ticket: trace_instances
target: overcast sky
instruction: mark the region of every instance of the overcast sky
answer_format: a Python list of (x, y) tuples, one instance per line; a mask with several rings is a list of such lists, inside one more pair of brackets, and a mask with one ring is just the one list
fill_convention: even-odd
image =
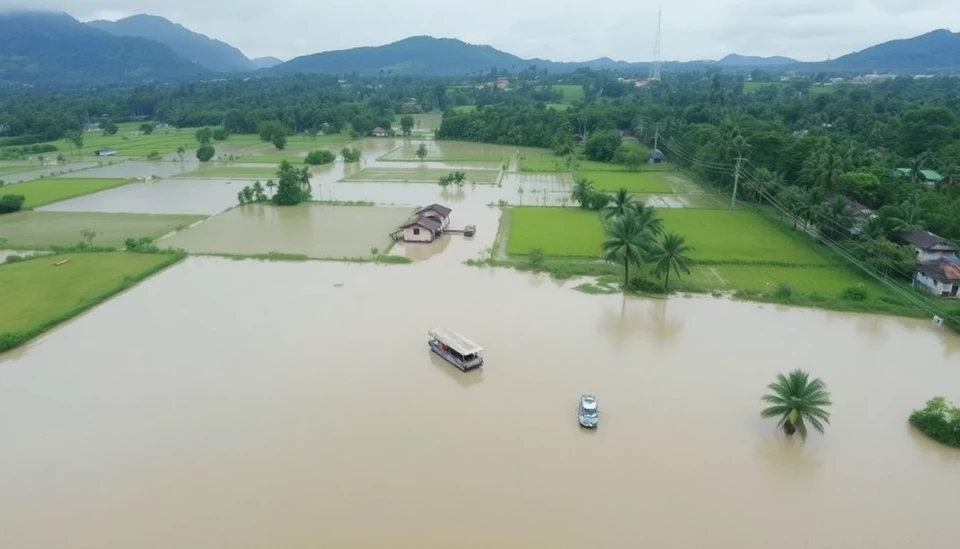
[(66, 12), (81, 20), (116, 19), (138, 13), (158, 14), (193, 30), (238, 46), (249, 57), (272, 55), (286, 60), (303, 54), (368, 45), (380, 45), (415, 34), (458, 38), (471, 43), (484, 43), (525, 58), (537, 57), (560, 61), (581, 61), (604, 56), (638, 62), (652, 58), (658, 6), (663, 2), (662, 59), (667, 60), (717, 59), (729, 53), (752, 55), (786, 55), (802, 60), (819, 60), (835, 57), (890, 39), (909, 37), (939, 28), (960, 28), (960, 0), (674, 0), (668, 3), (657, 0), (369, 0), (282, 0), (274, 2), (259, 0), (0, 0), (0, 8), (52, 9)]

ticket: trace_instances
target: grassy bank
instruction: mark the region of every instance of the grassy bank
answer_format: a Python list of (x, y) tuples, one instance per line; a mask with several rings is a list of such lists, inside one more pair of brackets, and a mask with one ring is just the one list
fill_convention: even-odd
[(33, 208), (75, 197), (81, 196), (128, 184), (134, 181), (127, 179), (42, 179), (3, 187), (1, 194), (16, 194), (25, 196), (24, 208)]
[[(120, 252), (99, 252), (95, 253), (73, 253), (42, 256), (0, 266), (0, 287), (4, 291), (3, 305), (0, 309), (0, 352), (19, 346), (48, 330), (103, 302), (151, 275), (181, 260), (185, 256), (177, 254), (140, 254)], [(69, 262), (59, 266), (53, 264), (64, 260)]]

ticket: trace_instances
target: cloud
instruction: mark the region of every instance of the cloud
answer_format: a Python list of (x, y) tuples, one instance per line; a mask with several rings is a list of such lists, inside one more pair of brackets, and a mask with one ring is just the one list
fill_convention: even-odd
[[(659, 0), (489, 0), (485, 2), (447, 0), (335, 2), (295, 0), (266, 4), (261, 0), (232, 0), (228, 3), (193, 0), (0, 0), (0, 9), (46, 9), (64, 11), (82, 20), (114, 19), (138, 13), (149, 13), (166, 17), (193, 30), (237, 46), (249, 56), (272, 55), (286, 59), (315, 52), (386, 43), (417, 34), (459, 38), (471, 43), (484, 43), (525, 58), (579, 61), (602, 57), (635, 61), (652, 58)], [(837, 56), (894, 38), (907, 38), (941, 27), (960, 27), (960, 2), (945, 0), (677, 0), (663, 4), (662, 58), (672, 60), (717, 59), (729, 53), (760, 55), (786, 55), (807, 61)]]

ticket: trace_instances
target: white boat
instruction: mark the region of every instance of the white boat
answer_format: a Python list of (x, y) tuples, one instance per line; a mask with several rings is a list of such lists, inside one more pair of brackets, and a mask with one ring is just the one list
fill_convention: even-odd
[(579, 422), (582, 427), (593, 428), (597, 427), (599, 419), (598, 403), (595, 396), (591, 394), (584, 394), (580, 396), (579, 413)]
[(438, 328), (427, 333), (431, 338), (428, 343), (431, 350), (461, 370), (466, 371), (483, 366), (482, 354), (483, 348), (472, 341), (452, 330), (444, 328)]

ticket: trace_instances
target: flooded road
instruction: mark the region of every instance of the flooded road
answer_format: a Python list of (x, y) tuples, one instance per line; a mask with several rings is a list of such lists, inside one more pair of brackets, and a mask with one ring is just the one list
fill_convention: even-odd
[[(279, 263), (191, 258), (0, 360), (0, 546), (20, 549), (89, 547), (272, 548), (361, 547), (427, 549), (513, 547), (536, 548), (930, 548), (954, 546), (953, 520), (960, 501), (960, 454), (912, 432), (905, 418), (930, 397), (960, 386), (960, 338), (919, 321), (784, 308), (703, 298), (664, 301), (583, 295), (552, 279), (504, 270), (468, 268), (444, 260), (393, 266), (315, 262)], [(833, 424), (804, 443), (786, 440), (776, 433), (776, 421), (759, 419), (760, 397), (775, 374), (801, 367), (824, 379), (833, 393)], [(487, 347), (484, 371), (464, 375), (428, 352), (425, 331), (449, 325)], [(577, 397), (588, 390), (598, 395), (603, 418), (596, 433), (579, 429), (576, 419)]]

